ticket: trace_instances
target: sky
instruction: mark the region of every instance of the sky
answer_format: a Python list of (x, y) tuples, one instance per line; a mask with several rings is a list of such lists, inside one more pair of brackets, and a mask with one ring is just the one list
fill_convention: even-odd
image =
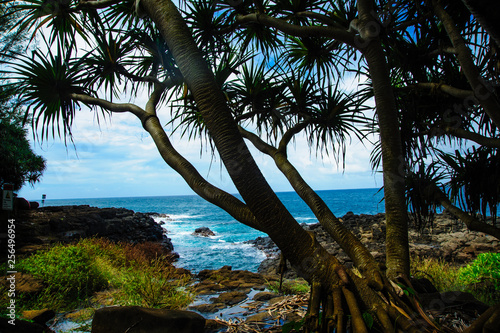
[[(43, 156), (47, 162), (47, 168), (42, 177), (41, 181), (33, 186), (27, 184), (19, 191), (19, 196), (32, 200), (40, 200), (44, 193), (48, 199), (60, 199), (183, 195), (194, 194), (181, 177), (163, 161), (149, 135), (142, 127), (139, 120), (131, 114), (116, 114), (98, 119), (93, 111), (83, 108), (77, 114), (72, 127), (74, 145), (59, 138), (49, 139), (43, 142), (31, 138), (32, 147), (36, 153)], [(372, 173), (369, 161), (371, 147), (366, 147), (354, 140), (347, 149), (345, 170), (337, 163), (333, 157), (319, 156), (310, 151), (305, 140), (298, 140), (289, 147), (289, 158), (312, 188), (318, 190), (382, 187), (381, 175)], [(200, 141), (183, 138), (176, 132), (172, 134), (172, 126), (164, 126), (175, 148), (180, 152), (213, 184), (231, 193), (237, 193), (235, 188), (217, 156), (213, 159), (211, 152), (200, 146)], [(292, 191), (291, 187), (270, 158), (261, 154), (251, 147), (251, 151), (263, 173), (275, 191)], [(158, 115), (163, 124), (168, 123), (168, 110), (164, 111)]]

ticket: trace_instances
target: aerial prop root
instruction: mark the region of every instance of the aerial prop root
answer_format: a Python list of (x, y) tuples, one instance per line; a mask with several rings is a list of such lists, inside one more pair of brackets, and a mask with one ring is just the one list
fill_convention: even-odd
[[(447, 329), (439, 327), (429, 319), (414, 297), (406, 295), (400, 297), (386, 288), (382, 291), (375, 291), (366, 286), (355, 286), (354, 283), (359, 284), (367, 283), (362, 278), (352, 281), (347, 285), (341, 284), (326, 289), (321, 283), (315, 281), (311, 282), (311, 290), (307, 314), (304, 321), (304, 332), (311, 333), (325, 333), (330, 332), (345, 333), (349, 321), (352, 332), (368, 333), (371, 328), (377, 328), (377, 331), (388, 332), (451, 332)], [(500, 307), (498, 313), (500, 316)]]

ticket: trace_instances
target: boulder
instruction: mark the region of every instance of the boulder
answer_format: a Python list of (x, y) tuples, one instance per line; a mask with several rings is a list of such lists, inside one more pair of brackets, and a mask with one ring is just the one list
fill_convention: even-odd
[(54, 333), (46, 326), (18, 319), (15, 319), (15, 325), (12, 324), (12, 320), (8, 318), (0, 317), (0, 332), (5, 333)]
[(205, 319), (200, 315), (191, 311), (144, 308), (136, 306), (124, 306), (122, 307), (112, 307), (102, 308), (96, 311), (92, 324), (92, 333), (121, 333), (125, 332), (130, 333), (204, 333)]
[(196, 229), (192, 235), (196, 236), (207, 237), (211, 236), (215, 236), (215, 233), (207, 227), (201, 227)]
[(226, 307), (227, 305), (223, 303), (203, 303), (205, 304), (194, 305), (189, 307), (189, 309), (203, 313), (213, 313)]
[(420, 294), (419, 297), (423, 308), (434, 314), (443, 314), (455, 311), (458, 311), (467, 315), (472, 318), (474, 318), (481, 314), (489, 308), (488, 305), (478, 300), (470, 293), (458, 291), (450, 291), (441, 293), (437, 292)]
[(256, 301), (267, 301), (273, 298), (281, 296), (277, 294), (272, 292), (263, 291), (258, 293), (253, 296), (253, 300)]
[(233, 305), (239, 303), (247, 298), (247, 294), (243, 292), (239, 291), (229, 291), (231, 292), (226, 292), (222, 293), (216, 298), (212, 298), (209, 300), (215, 303), (221, 303), (229, 305)]

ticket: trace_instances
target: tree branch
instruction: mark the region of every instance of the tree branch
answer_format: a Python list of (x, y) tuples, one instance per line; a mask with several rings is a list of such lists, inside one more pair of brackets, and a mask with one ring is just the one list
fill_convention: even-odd
[(240, 127), (239, 127), (241, 135), (250, 141), (258, 150), (274, 159), (276, 165), (287, 179), (297, 193), (309, 207), (323, 227), (344, 250), (349, 256), (361, 272), (367, 279), (372, 287), (378, 290), (382, 289), (384, 282), (377, 263), (369, 251), (362, 244), (340, 221), (331, 211), (326, 204), (312, 188), (307, 183), (296, 169), (290, 162), (282, 151), (266, 143), (256, 135)]
[(452, 86), (440, 83), (417, 83), (412, 85), (407, 86), (407, 88), (423, 89), (431, 90), (439, 90), (449, 95), (457, 98), (464, 99), (472, 97), (475, 99), (473, 90), (466, 90), (453, 87)]
[(339, 29), (344, 30), (345, 28), (326, 15), (319, 13), (308, 11), (304, 11), (302, 12), (298, 12), (294, 14), (297, 17), (303, 17), (315, 19), (326, 25)]
[(130, 103), (114, 103), (109, 101), (83, 94), (72, 93), (70, 96), (73, 100), (82, 102), (83, 104), (98, 106), (109, 111), (118, 113), (129, 112), (135, 115), (139, 118), (143, 117), (147, 115), (145, 110), (134, 104)]
[(439, 127), (429, 132), (434, 135), (432, 136), (437, 136), (441, 134), (449, 134), (459, 138), (470, 140), (475, 142), (483, 146), (494, 148), (500, 148), (500, 138), (494, 138), (488, 137), (456, 127), (447, 126), (445, 127)]
[(288, 23), (282, 19), (274, 18), (264, 14), (254, 13), (253, 14), (241, 15), (236, 18), (236, 22), (240, 24), (251, 23), (255, 23), (262, 24), (269, 27), (273, 27), (287, 34), (299, 37), (317, 37), (319, 36), (332, 38), (347, 44), (357, 49), (359, 49), (362, 42), (361, 38), (356, 44), (356, 35), (344, 29), (327, 26), (299, 26)]
[(203, 178), (192, 164), (183, 157), (172, 145), (158, 119), (155, 117), (145, 124), (145, 129), (149, 132), (155, 143), (160, 154), (166, 163), (181, 175), (194, 192), (204, 199), (223, 209), (230, 214), (233, 218), (250, 227), (262, 231), (264, 231), (253, 214), (245, 204), (230, 194), (214, 186)]
[(430, 57), (434, 57), (443, 54), (457, 54), (457, 52), (455, 48), (451, 47), (440, 47), (440, 48), (430, 52), (427, 55)]
[(500, 229), (486, 223), (480, 221), (452, 204), (448, 197), (435, 185), (431, 185), (427, 190), (430, 191), (430, 195), (433, 195), (441, 204), (445, 208), (452, 214), (466, 224), (467, 228), (472, 231), (477, 231), (485, 233), (493, 236), (500, 240)]
[(121, 0), (80, 0), (77, 6), (77, 8), (88, 8), (99, 9), (103, 9), (115, 4), (122, 2)]
[(474, 63), (471, 51), (467, 46), (459, 30), (456, 26), (452, 18), (445, 10), (441, 2), (437, 0), (433, 0), (434, 11), (443, 24), (446, 30), (450, 40), (457, 53), (457, 58), (461, 66), (462, 70), (474, 92), (474, 94), (479, 102), (496, 126), (500, 128), (500, 102), (496, 97), (490, 86), (483, 79), (479, 69)]
[(304, 129), (306, 128), (309, 123), (308, 121), (304, 121), (295, 125), (291, 128), (285, 132), (280, 142), (278, 147), (278, 151), (286, 156), (287, 156), (287, 150), (286, 150), (289, 143), (294, 136), (299, 133)]

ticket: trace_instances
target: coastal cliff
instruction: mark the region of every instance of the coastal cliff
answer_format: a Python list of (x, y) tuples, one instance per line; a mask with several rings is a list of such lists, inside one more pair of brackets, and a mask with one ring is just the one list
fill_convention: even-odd
[(85, 205), (77, 205), (75, 206), (51, 206), (28, 211), (21, 211), (16, 219), (17, 239), (17, 245), (20, 253), (28, 253), (45, 245), (57, 242), (67, 243), (81, 238), (98, 237), (103, 237), (115, 242), (128, 242), (132, 243), (153, 242), (159, 243), (168, 251), (172, 252), (174, 248), (170, 239), (166, 236), (163, 228), (147, 213), (139, 213), (123, 208), (98, 208)]

